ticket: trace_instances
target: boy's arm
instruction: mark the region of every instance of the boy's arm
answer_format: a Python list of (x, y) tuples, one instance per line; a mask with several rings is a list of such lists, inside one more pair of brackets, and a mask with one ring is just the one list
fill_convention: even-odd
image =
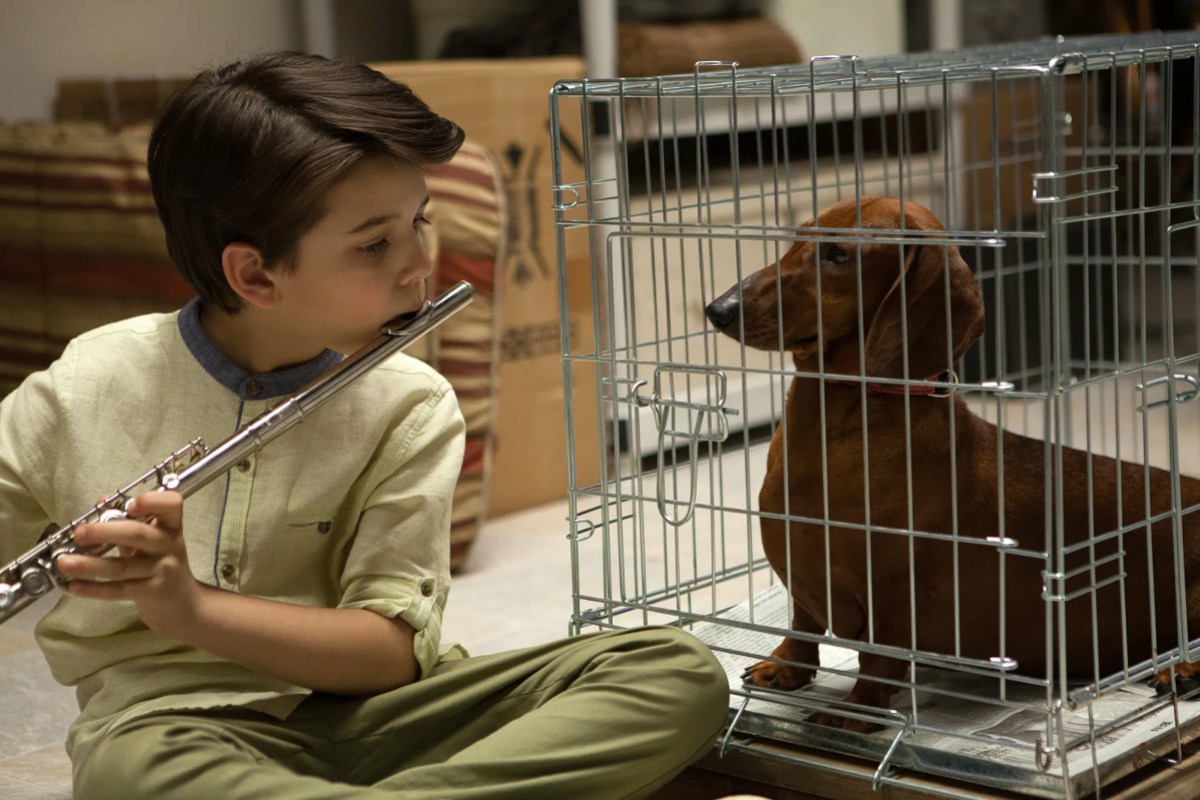
[(77, 596), (97, 599), (134, 601), (141, 618), (152, 630), (276, 678), (310, 689), (349, 695), (378, 693), (412, 682), (418, 675), (413, 629), (401, 619), (388, 619), (372, 611), (348, 608), (319, 608), (294, 605), (221, 590), (196, 581), (190, 571), (182, 534), (182, 497), (176, 492), (150, 492), (135, 499), (129, 509), (131, 515), (153, 518), (153, 524), (128, 520), (81, 526), (74, 536), (81, 545), (106, 544), (121, 547), (123, 558), (72, 556), (61, 559), (60, 570), (73, 579), (68, 589)]
[(173, 629), (159, 632), (264, 674), (310, 689), (346, 695), (367, 695), (386, 691), (415, 681), (419, 672), (414, 653), (414, 631), (403, 619), (389, 619), (368, 610), (301, 606), (244, 595), (197, 583), (200, 590), (190, 616), (174, 621)]
[(49, 480), (58, 467), (66, 425), (62, 408), (56, 393), (55, 372), (49, 370), (33, 374), (15, 390), (0, 400), (0, 565), (10, 562), (35, 545), (42, 530), (53, 521), (46, 510), (51, 499)]
[(170, 636), (270, 676), (310, 689), (346, 695), (369, 695), (412, 683), (419, 675), (413, 647), (414, 631), (403, 619), (388, 619), (368, 610), (306, 607), (267, 600), (202, 585), (194, 619)]

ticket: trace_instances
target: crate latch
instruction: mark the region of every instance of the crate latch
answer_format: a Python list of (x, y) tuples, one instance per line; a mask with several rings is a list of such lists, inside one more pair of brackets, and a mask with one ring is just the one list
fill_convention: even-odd
[[(698, 449), (701, 442), (718, 443), (727, 440), (729, 431), (726, 415), (736, 415), (738, 410), (725, 407), (727, 396), (727, 381), (724, 373), (716, 369), (676, 365), (669, 367), (660, 367), (655, 370), (651, 396), (643, 397), (637, 391), (648, 382), (642, 379), (635, 381), (629, 392), (629, 399), (637, 406), (651, 408), (658, 431), (657, 502), (660, 513), (666, 522), (677, 527), (686, 523), (694, 513), (696, 501), (699, 469), (697, 463)], [(673, 517), (668, 511), (665, 496), (665, 454), (668, 439), (687, 441), (690, 471), (690, 494), (683, 516)], [(712, 402), (697, 402), (689, 400), (680, 400), (662, 395), (662, 372), (706, 375), (716, 378), (716, 399)], [(676, 414), (681, 412), (691, 419), (690, 424), (679, 428), (675, 424)], [(705, 421), (715, 414), (715, 431), (705, 432)]]
[[(1200, 380), (1188, 374), (1177, 373), (1173, 375), (1165, 375), (1137, 385), (1136, 390), (1145, 397), (1146, 392), (1159, 385), (1168, 384), (1168, 397), (1150, 402), (1144, 400), (1136, 409), (1139, 413), (1171, 403), (1170, 391), (1174, 390), (1174, 401), (1180, 404), (1192, 401), (1200, 394)], [(1176, 389), (1175, 385), (1178, 381), (1188, 385), (1181, 389)]]

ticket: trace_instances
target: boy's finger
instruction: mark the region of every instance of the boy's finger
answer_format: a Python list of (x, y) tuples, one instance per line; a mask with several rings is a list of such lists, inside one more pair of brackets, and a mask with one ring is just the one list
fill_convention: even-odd
[(140, 582), (119, 581), (107, 582), (102, 582), (86, 580), (72, 580), (65, 587), (67, 591), (74, 595), (91, 599), (106, 600), (125, 600), (131, 597), (130, 589), (140, 585)]
[(57, 565), (61, 573), (72, 581), (78, 579), (88, 580), (121, 581), (145, 579), (151, 575), (156, 561), (149, 558), (140, 558), (120, 559), (72, 555), (63, 557), (58, 560)]
[(142, 517), (154, 517), (156, 526), (172, 531), (179, 531), (182, 523), (183, 496), (175, 491), (152, 491), (140, 495), (132, 499), (126, 506), (126, 512), (133, 516)]
[(134, 520), (117, 520), (105, 523), (95, 523), (79, 526), (74, 533), (74, 538), (77, 543), (84, 546), (106, 545), (127, 548), (153, 555), (162, 555), (171, 551), (174, 545), (172, 533), (157, 526)]

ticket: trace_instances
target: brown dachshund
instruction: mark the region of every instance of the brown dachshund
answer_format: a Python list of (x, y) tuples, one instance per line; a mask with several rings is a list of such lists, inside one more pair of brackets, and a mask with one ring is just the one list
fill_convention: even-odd
[[(971, 659), (1012, 658), (1021, 674), (1057, 677), (1062, 666), (1069, 679), (1091, 681), (1152, 657), (1154, 633), (1159, 653), (1177, 646), (1172, 518), (1110, 536), (1104, 535), (1172, 509), (1170, 473), (1150, 468), (1148, 493), (1143, 466), (1091, 455), (1092, 493), (1088, 494), (1088, 454), (1062, 448), (1062, 517), (1066, 547), (1096, 538), (1093, 547), (1069, 554), (1059, 569), (1067, 579), (1044, 581), (1045, 562), (1031, 553), (1054, 552), (1053, 531), (1059, 509), (1047, 504), (1046, 444), (1002, 430), (974, 415), (959, 396), (943, 397), (887, 380), (906, 377), (920, 382), (934, 380), (956, 363), (984, 330), (984, 306), (979, 286), (955, 246), (920, 232), (945, 230), (929, 211), (910, 202), (891, 198), (838, 202), (807, 226), (878, 230), (878, 234), (806, 236), (778, 262), (755, 273), (712, 302), (705, 312), (716, 328), (754, 348), (791, 351), (798, 372), (848, 376), (847, 380), (797, 376), (791, 382), (785, 414), (770, 444), (767, 475), (759, 495), (764, 551), (774, 570), (791, 588), (794, 630)], [(819, 662), (817, 643), (789, 637), (745, 675), (751, 684), (789, 690), (809, 683)], [(862, 651), (858, 679), (846, 701), (870, 707), (885, 708), (907, 673), (905, 661)], [(1188, 632), (1200, 637), (1200, 515), (1183, 516)], [(860, 717), (844, 720), (821, 714), (816, 721), (861, 732), (877, 727)], [(1042, 591), (1070, 595), (1118, 575), (1122, 567), (1127, 577), (1067, 600), (1047, 603)], [(1200, 481), (1181, 477), (1182, 509), (1200, 502)], [(1017, 541), (1019, 552), (1000, 553), (1001, 517), (1004, 536)], [(1072, 576), (1070, 571), (1093, 560), (1098, 565)], [(1065, 640), (1065, 662), (1060, 664), (1057, 641)], [(1065, 626), (1059, 631), (1059, 607), (1065, 606)], [(913, 536), (877, 528), (935, 534)], [(911, 412), (906, 429), (905, 391)]]

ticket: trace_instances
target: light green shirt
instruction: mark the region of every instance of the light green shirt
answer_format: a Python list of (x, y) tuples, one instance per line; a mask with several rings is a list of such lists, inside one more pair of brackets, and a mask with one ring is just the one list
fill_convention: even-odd
[[(354, 382), (286, 433), (185, 501), (184, 532), (192, 574), (203, 583), (260, 597), (309, 606), (361, 608), (404, 620), (416, 630), (415, 651), (423, 675), (439, 660), (441, 616), (449, 588), (449, 505), (463, 455), (463, 423), (453, 392), (444, 379), (424, 364), (400, 353)], [(195, 302), (180, 313), (143, 316), (97, 329), (76, 339), (50, 369), (34, 375), (0, 403), (0, 559), (6, 564), (30, 548), (47, 524), (69, 522), (197, 436), (213, 446), (336, 360), (331, 352), (309, 365), (262, 376), (246, 375), (216, 351), (200, 331)], [(57, 681), (76, 687), (81, 712), (68, 737), (67, 748), (77, 769), (95, 740), (114, 725), (151, 712), (247, 705), (284, 719), (309, 692), (149, 631), (131, 604), (63, 597), (35, 629), (38, 641)]]

